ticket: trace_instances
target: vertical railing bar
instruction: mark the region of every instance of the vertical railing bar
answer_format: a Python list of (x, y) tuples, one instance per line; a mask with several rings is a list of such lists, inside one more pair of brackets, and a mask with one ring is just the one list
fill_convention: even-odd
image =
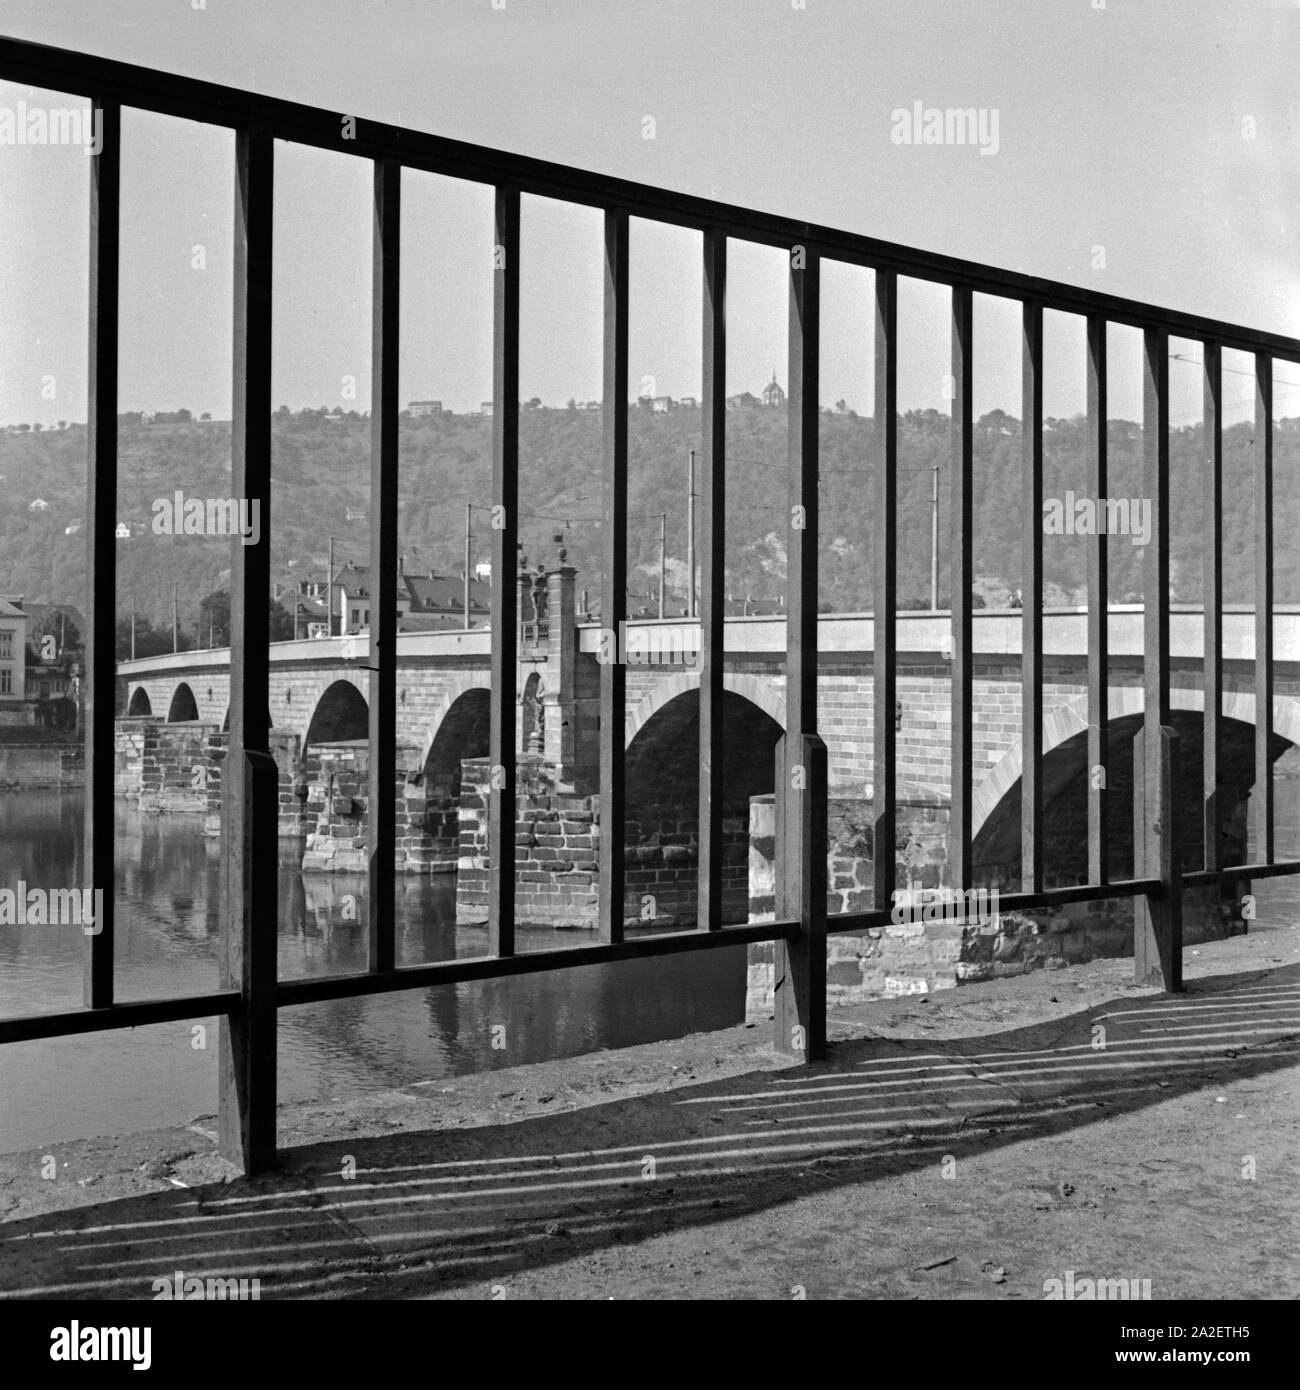
[(368, 810), (370, 844), (368, 890), (368, 962), (370, 971), (391, 971), (395, 964), (396, 708), (396, 644), (398, 489), (398, 384), (400, 273), (401, 166), (397, 161), (375, 160), (372, 259), (372, 380), (370, 502), (370, 563), (371, 579)]
[(223, 785), (225, 819), (222, 847), (222, 984), (241, 989), (241, 1005), (222, 1024), (219, 1066), (219, 1129), (222, 1152), (253, 1173), (272, 1166), (275, 1160), (277, 932), (277, 771), (269, 752), (269, 623), (271, 531), (271, 401), (274, 144), (269, 130), (255, 126), (237, 131), (233, 283), (232, 489), (236, 497), (260, 504), (260, 542), (245, 546), (237, 535), (231, 542), (230, 730)]
[(826, 753), (817, 733), (817, 716), (819, 469), (820, 256), (814, 249), (798, 244), (790, 250), (789, 306), (788, 481), (786, 732), (781, 741), (776, 800), (781, 808), (776, 848), (777, 914), (798, 919), (794, 937), (776, 943), (774, 971), (774, 1043), (780, 1050), (803, 1055), (805, 1062), (824, 1057), (826, 1025)]
[(1143, 420), (1143, 491), (1152, 511), (1152, 534), (1145, 552), (1143, 570), (1144, 645), (1144, 700), (1142, 738), (1135, 742), (1135, 806), (1140, 803), (1145, 817), (1140, 823), (1135, 813), (1133, 829), (1135, 873), (1141, 844), (1142, 874), (1162, 878), (1160, 893), (1135, 899), (1135, 980), (1141, 984), (1163, 981), (1166, 990), (1178, 989), (1181, 976), (1181, 880), (1169, 877), (1176, 865), (1176, 805), (1172, 792), (1177, 747), (1171, 723), (1169, 568), (1170, 540), (1168, 331), (1151, 328), (1144, 333)]
[(625, 901), (625, 824), (626, 802), (625, 767), (626, 671), (622, 647), (626, 607), (627, 571), (628, 304), (629, 217), (625, 209), (611, 208), (605, 211), (602, 434), (602, 575), (601, 626), (606, 633), (613, 633), (612, 651), (604, 650), (600, 669), (599, 796), (599, 940), (616, 944), (623, 940)]
[(1272, 357), (1262, 351), (1255, 355), (1256, 392), (1255, 397), (1254, 461), (1255, 571), (1255, 700), (1254, 779), (1253, 798), (1255, 841), (1254, 862), (1271, 863), (1274, 857), (1274, 795), (1271, 754), (1273, 727), (1273, 504)]
[[(1161, 725), (1169, 723), (1170, 703), (1169, 606), (1169, 552), (1168, 333), (1163, 330), (1148, 330), (1145, 337), (1144, 401), (1143, 405), (1144, 487), (1154, 513), (1152, 543), (1145, 552), (1144, 589), (1144, 721), (1149, 727), (1149, 738), (1154, 741)], [(1158, 757), (1148, 746), (1148, 760), (1154, 765)]]
[(495, 195), (493, 380), (492, 551), (488, 830), (489, 886), (488, 954), (507, 957), (515, 953), (515, 888), (516, 750), (518, 507), (520, 193), (518, 187), (498, 186)]
[(873, 534), (873, 678), (874, 694), (872, 811), (875, 908), (882, 910), (892, 906), (896, 874), (896, 793), (897, 625), (897, 273), (879, 268), (875, 273), (874, 320), (874, 425), (871, 446), (875, 511)]
[(1022, 693), (1022, 785), (1021, 828), (1022, 892), (1039, 892), (1043, 886), (1042, 837), (1043, 790), (1040, 775), (1042, 756), (1042, 690), (1043, 464), (1043, 308), (1041, 302), (1025, 301), (1022, 312)]
[[(1098, 525), (1087, 539), (1087, 731), (1088, 883), (1100, 886), (1109, 883), (1108, 811), (1109, 803), (1109, 602), (1107, 533)], [(1087, 319), (1087, 496), (1098, 499), (1107, 497), (1108, 441), (1107, 321), (1099, 315)]]
[(1206, 341), (1203, 350), (1203, 423), (1202, 490), (1205, 501), (1203, 516), (1203, 865), (1208, 871), (1222, 867), (1224, 811), (1219, 794), (1223, 730), (1222, 551), (1222, 516), (1223, 496), (1221, 391), (1221, 346), (1216, 342)]
[(788, 412), (788, 485), (790, 545), (788, 551), (786, 725), (792, 764), (801, 759), (800, 739), (817, 732), (817, 560), (819, 495), (818, 458), (819, 299), (820, 263), (817, 253), (796, 247), (805, 262), (791, 269), (789, 313), (790, 346)]
[[(699, 607), (700, 672), (699, 705), (700, 724), (699, 743), (700, 772), (698, 819), (698, 926), (713, 932), (723, 926), (722, 883), (723, 717), (725, 538), (726, 293), (727, 237), (713, 228), (703, 234), (702, 443), (697, 481), (699, 492), (697, 550), (701, 572)], [(688, 593), (694, 588), (694, 575), (688, 576)]]
[(973, 319), (972, 292), (958, 285), (952, 290), (952, 368), (951, 464), (949, 526), (952, 655), (951, 660), (951, 798), (949, 840), (949, 864), (952, 887), (960, 892), (971, 885), (970, 841), (973, 778), (972, 717), (973, 671), (971, 602), (973, 509), (972, 504), (972, 336)]
[(86, 567), (89, 583), (84, 724), (85, 786), (83, 887), (101, 889), (98, 933), (84, 937), (83, 997), (87, 1008), (105, 1008), (114, 1003), (114, 829), (113, 796), (115, 693), (117, 426), (121, 133), (121, 107), (116, 102), (99, 106), (102, 144), (90, 167), (89, 262), (87, 501)]

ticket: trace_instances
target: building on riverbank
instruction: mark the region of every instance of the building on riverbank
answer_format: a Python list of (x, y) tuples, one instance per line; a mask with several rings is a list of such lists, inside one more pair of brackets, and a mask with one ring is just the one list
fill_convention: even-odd
[(23, 608), (23, 595), (13, 596), (0, 596), (0, 725), (11, 724), (23, 725), (32, 723), (32, 713), (27, 703), (26, 680), (26, 649), (29, 617)]

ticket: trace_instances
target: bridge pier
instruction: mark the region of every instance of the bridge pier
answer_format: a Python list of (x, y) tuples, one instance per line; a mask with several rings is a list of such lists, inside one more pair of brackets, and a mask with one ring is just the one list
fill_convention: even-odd
[[(367, 874), (368, 866), (369, 749), (366, 740), (346, 740), (313, 746), (304, 759), (302, 817), (305, 839), (302, 869), (304, 873)], [(424, 776), (418, 761), (419, 751), (413, 744), (398, 744), (398, 765), (393, 771), (392, 793), (396, 800), (395, 872), (420, 874), (455, 872), (460, 852), (459, 798), (444, 779)]]
[(177, 813), (203, 813), (208, 810), (207, 776), (211, 764), (210, 745), (214, 735), (220, 736), (219, 725), (205, 721), (165, 722), (153, 716), (118, 718), (115, 729), (114, 795), (133, 799), (141, 810), (156, 814)]
[[(286, 839), (300, 838), (304, 833), (304, 804), (306, 789), (299, 754), (301, 739), (291, 731), (272, 730), (269, 735), (270, 752), (277, 768), (277, 835)], [(207, 788), (204, 831), (209, 836), (220, 837), (223, 825), (223, 783), (229, 747), (229, 734), (225, 730), (211, 735), (206, 770)]]

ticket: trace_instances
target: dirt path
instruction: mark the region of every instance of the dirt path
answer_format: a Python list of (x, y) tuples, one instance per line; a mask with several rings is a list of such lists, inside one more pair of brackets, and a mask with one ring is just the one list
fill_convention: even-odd
[(1043, 1298), (1051, 1278), (1149, 1278), (1152, 1298), (1295, 1298), (1300, 1292), (1297, 1156), (1300, 1152), (1300, 933), (1290, 928), (1200, 946), (1186, 955), (1187, 994), (1171, 998), (1129, 985), (1132, 961), (1112, 961), (832, 1012), (830, 1060), (811, 1069), (791, 1065), (768, 1050), (766, 1028), (746, 1028), (281, 1112), (285, 1171), (250, 1184), (236, 1179), (214, 1153), (210, 1119), (176, 1130), (58, 1147), (56, 1179), (41, 1180), (41, 1153), (0, 1156), (0, 1295), (152, 1297), (152, 1279), (184, 1274), (261, 1278), (261, 1297), (628, 1298)]

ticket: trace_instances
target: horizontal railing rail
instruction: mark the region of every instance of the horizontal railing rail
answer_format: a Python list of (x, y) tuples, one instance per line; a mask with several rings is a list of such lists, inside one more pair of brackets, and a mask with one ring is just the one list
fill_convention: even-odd
[[(233, 482), (237, 495), (264, 499), (263, 534), (270, 535), (272, 213), (276, 139), (368, 160), (374, 177), (370, 569), (377, 578), (373, 621), (352, 655), (369, 669), (369, 970), (349, 976), (276, 979), (276, 771), (267, 751), (269, 545), (231, 547), (230, 748), (222, 857), (222, 990), (161, 1000), (120, 1001), (115, 997), (113, 894), (87, 943), (85, 1009), (0, 1020), (0, 1043), (220, 1015), (222, 1022), (221, 1147), (252, 1172), (275, 1162), (276, 1014), (293, 1005), (756, 943), (775, 946), (775, 1045), (808, 1061), (825, 1050), (826, 935), (887, 926), (897, 897), (894, 854), (875, 855), (872, 911), (826, 916), (827, 749), (817, 731), (819, 341), (822, 261), (838, 260), (872, 269), (876, 417), (870, 450), (874, 531), (872, 668), (873, 843), (895, 845), (897, 660), (898, 276), (936, 282), (951, 289), (951, 459), (947, 541), (955, 604), (942, 618), (951, 662), (949, 876), (956, 893), (972, 890), (973, 676), (978, 657), (972, 610), (974, 293), (1011, 298), (1022, 304), (1022, 518), (1020, 891), (1001, 894), (1002, 911), (1131, 898), (1136, 903), (1135, 968), (1139, 981), (1180, 988), (1183, 888), (1300, 872), (1300, 861), (1275, 859), (1272, 782), (1274, 661), (1272, 368), (1275, 361), (1300, 362), (1300, 340), (806, 222), (102, 58), (0, 37), (0, 79), (84, 98), (99, 110), (103, 142), (91, 165), (87, 547), (90, 588), (86, 678), (86, 882), (113, 882), (114, 665), (121, 139), (124, 106), (235, 131)], [(520, 198), (524, 193), (596, 207), (604, 214), (601, 622), (614, 630), (627, 618), (629, 218), (646, 218), (702, 232), (702, 446), (699, 459), (699, 762), (697, 928), (624, 937), (625, 670), (618, 662), (600, 666), (598, 941), (589, 947), (517, 951), (514, 860), (517, 655), (545, 635), (545, 622), (521, 622), (516, 584), (494, 584), (485, 653), (490, 662), (487, 955), (398, 968), (393, 899), (397, 531), (397, 377), (402, 171), (409, 169), (476, 181), (494, 189), (492, 473), (492, 573), (510, 577), (518, 551)], [(1106, 778), (1089, 780), (1087, 883), (1046, 888), (1043, 789), (1043, 310), (1085, 319), (1089, 494), (1107, 495), (1107, 326), (1126, 325), (1144, 333), (1143, 487), (1154, 511), (1143, 562), (1142, 727), (1134, 752), (1135, 835), (1132, 878), (1112, 879)], [(789, 254), (788, 587), (785, 615), (786, 726), (776, 754), (775, 920), (727, 926), (723, 918), (724, 588), (727, 240), (779, 246)], [(1252, 354), (1255, 363), (1254, 544), (1254, 865), (1224, 865), (1221, 782), (1224, 720), (1223, 487), (1220, 377), (1223, 348)], [(1204, 349), (1203, 786), (1177, 795), (1170, 676), (1169, 336), (1198, 341)], [(1109, 764), (1107, 536), (1087, 537), (1088, 766)], [(1182, 802), (1198, 807), (1203, 863), (1180, 866), (1172, 838)]]

